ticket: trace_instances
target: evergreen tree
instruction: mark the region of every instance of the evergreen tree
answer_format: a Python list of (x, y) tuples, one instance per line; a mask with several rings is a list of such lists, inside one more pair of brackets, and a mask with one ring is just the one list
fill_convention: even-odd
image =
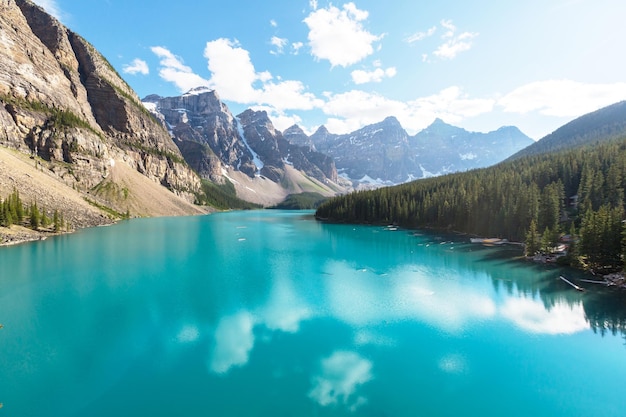
[(526, 256), (532, 256), (540, 250), (540, 242), (536, 224), (534, 218), (530, 224), (529, 230), (526, 235), (525, 246), (525, 252)]
[(38, 208), (36, 202), (30, 205), (30, 225), (32, 229), (36, 230), (39, 228), (40, 224), (40, 213)]
[(57, 209), (55, 209), (53, 214), (53, 218), (52, 223), (53, 221), (53, 231), (56, 233), (60, 232), (61, 228), (62, 228), (61, 219), (59, 215), (59, 213)]

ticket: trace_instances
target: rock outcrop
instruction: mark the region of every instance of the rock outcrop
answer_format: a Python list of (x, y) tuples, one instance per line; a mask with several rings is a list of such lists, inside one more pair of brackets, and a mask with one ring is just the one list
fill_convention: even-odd
[[(1, 0), (0, 5), (0, 145), (17, 149), (31, 155), (36, 163), (42, 165), (62, 182), (78, 191), (89, 192), (96, 199), (99, 184), (110, 180), (111, 170), (115, 163), (124, 163), (154, 182), (162, 185), (187, 201), (194, 201), (194, 193), (200, 189), (200, 179), (190, 168), (168, 133), (144, 107), (138, 97), (97, 50), (79, 35), (71, 31), (29, 0)], [(107, 205), (119, 210), (124, 210), (124, 201), (108, 201)], [(140, 216), (151, 213), (135, 213)], [(128, 190), (138, 193), (142, 190)]]

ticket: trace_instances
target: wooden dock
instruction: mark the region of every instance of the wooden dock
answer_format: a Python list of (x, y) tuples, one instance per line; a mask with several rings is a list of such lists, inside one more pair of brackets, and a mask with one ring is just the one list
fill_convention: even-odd
[(563, 276), (561, 275), (560, 274), (559, 278), (577, 290), (582, 292), (585, 291), (584, 288), (581, 287), (573, 283)]

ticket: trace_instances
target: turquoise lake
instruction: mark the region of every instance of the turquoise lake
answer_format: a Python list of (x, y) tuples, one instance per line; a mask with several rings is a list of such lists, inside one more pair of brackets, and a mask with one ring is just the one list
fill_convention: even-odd
[(581, 294), (557, 279), (562, 271), (513, 259), (520, 249), (470, 244), (468, 238), (371, 227), (317, 223), (308, 212), (246, 211), (180, 218), (139, 219), (28, 244), (0, 249), (0, 368), (0, 416), (24, 417), (121, 416), (379, 416), (512, 416), (623, 417), (626, 412), (626, 338), (626, 295), (596, 287)]

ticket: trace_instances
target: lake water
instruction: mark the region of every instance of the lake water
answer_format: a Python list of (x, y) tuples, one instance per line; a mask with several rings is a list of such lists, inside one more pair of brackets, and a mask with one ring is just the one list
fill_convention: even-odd
[(142, 219), (0, 250), (0, 378), (0, 415), (21, 417), (72, 416), (374, 416), (378, 417), (415, 416), (625, 416), (626, 348), (622, 330), (626, 321), (626, 296), (598, 289), (581, 294), (557, 279), (559, 272), (511, 259), (511, 249), (485, 248), (460, 237), (445, 237), (377, 227), (320, 224), (303, 212), (249, 211), (183, 218)]

